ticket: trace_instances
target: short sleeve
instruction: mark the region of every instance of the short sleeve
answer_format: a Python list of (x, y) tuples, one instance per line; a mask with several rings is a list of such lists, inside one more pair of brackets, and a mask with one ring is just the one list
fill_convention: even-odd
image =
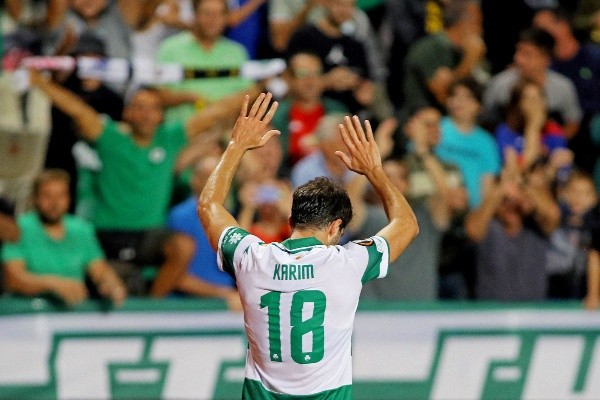
[(187, 138), (185, 126), (185, 122), (181, 121), (179, 121), (163, 125), (166, 131), (169, 144), (177, 153), (184, 148), (187, 143)]
[(257, 237), (238, 227), (229, 227), (223, 231), (219, 240), (217, 258), (219, 269), (235, 277), (236, 269), (240, 267), (240, 261), (241, 257), (253, 243), (262, 243), (262, 241)]
[(294, 16), (294, 10), (292, 10), (287, 2), (283, 0), (272, 0), (269, 4), (269, 13), (268, 17), (270, 22), (282, 22), (291, 20)]
[(578, 98), (576, 90), (574, 85), (569, 81), (564, 90), (561, 94), (565, 102), (565, 108), (564, 113), (565, 122), (573, 122), (577, 123), (581, 122), (582, 116), (582, 111), (580, 107)]
[[(387, 275), (389, 263), (389, 245), (383, 237), (377, 236), (373, 236), (367, 239), (355, 240), (350, 242), (344, 246), (354, 259), (359, 260), (364, 264), (358, 267), (365, 268), (360, 281), (364, 284), (371, 280), (384, 277)], [(363, 255), (366, 251), (366, 257)]]

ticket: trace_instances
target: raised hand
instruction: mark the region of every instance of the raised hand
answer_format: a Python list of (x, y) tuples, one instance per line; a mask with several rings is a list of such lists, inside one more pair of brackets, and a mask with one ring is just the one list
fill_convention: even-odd
[(345, 124), (340, 124), (339, 129), (343, 140), (348, 150), (349, 155), (341, 151), (336, 151), (335, 153), (349, 169), (357, 173), (368, 176), (374, 169), (382, 165), (380, 152), (377, 144), (375, 141), (371, 126), (367, 119), (364, 130), (357, 116), (351, 117), (345, 116)]
[(278, 102), (274, 102), (269, 109), (269, 105), (272, 97), (271, 93), (261, 93), (252, 106), (248, 113), (249, 100), (249, 96), (246, 96), (239, 116), (233, 129), (232, 134), (231, 143), (244, 149), (247, 150), (263, 146), (272, 136), (280, 134), (278, 130), (270, 130), (265, 132), (278, 106)]

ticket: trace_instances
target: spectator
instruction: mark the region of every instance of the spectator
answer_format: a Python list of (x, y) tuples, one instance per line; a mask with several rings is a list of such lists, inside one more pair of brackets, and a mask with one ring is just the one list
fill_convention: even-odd
[(248, 53), (251, 59), (257, 59), (267, 40), (267, 31), (264, 27), (266, 16), (266, 11), (264, 5), (268, 0), (237, 0), (228, 2), (229, 7), (227, 21), (228, 28), (227, 33), (227, 37), (243, 45)]
[(77, 305), (88, 297), (85, 282), (86, 274), (90, 278), (101, 296), (108, 298), (117, 306), (122, 304), (126, 296), (126, 290), (120, 279), (105, 260), (91, 225), (76, 217), (67, 214), (69, 207), (69, 177), (66, 172), (59, 170), (46, 170), (39, 175), (35, 182), (33, 191), (34, 211), (23, 214), (17, 220), (22, 235), (17, 243), (5, 245), (2, 252), (5, 265), (7, 287), (12, 292), (28, 296), (51, 294), (57, 297), (69, 306)]
[(324, 85), (323, 70), (321, 60), (318, 56), (310, 53), (301, 52), (291, 56), (288, 65), (290, 91), (289, 98), (281, 101), (272, 123), (275, 129), (281, 132), (281, 140), (287, 167), (291, 167), (301, 159), (315, 150), (318, 142), (315, 138), (315, 131), (323, 115), (338, 112), (343, 113), (347, 111), (345, 106), (340, 102), (322, 96)]
[(335, 151), (339, 150), (344, 145), (341, 138), (336, 129), (338, 125), (344, 122), (344, 114), (335, 113), (323, 116), (320, 121), (316, 132), (316, 136), (318, 144), (318, 149), (295, 164), (291, 171), (291, 184), (295, 188), (317, 177), (327, 177), (336, 182), (344, 184), (353, 176), (353, 172), (349, 171), (335, 154)]
[(475, 207), (480, 204), (482, 187), (500, 171), (501, 165), (498, 148), (491, 135), (477, 124), (477, 120), (480, 113), (482, 92), (481, 86), (472, 78), (464, 78), (453, 82), (449, 89), (449, 96), (446, 104), (449, 114), (441, 120), (441, 137), (435, 149), (435, 153), (442, 161), (456, 165), (460, 169), (468, 194), (470, 207)]
[(460, 300), (473, 299), (475, 295), (475, 280), (476, 250), (475, 245), (467, 236), (464, 225), (469, 211), (469, 199), (466, 187), (460, 181), (448, 186), (448, 206), (450, 217), (449, 227), (443, 234), (440, 246), (438, 297), (443, 300), (449, 299)]
[(159, 95), (153, 90), (144, 88), (135, 93), (125, 108), (124, 119), (129, 125), (120, 126), (110, 119), (105, 119), (75, 95), (37, 73), (31, 71), (31, 84), (46, 93), (57, 107), (75, 120), (82, 138), (93, 143), (102, 163), (102, 168), (96, 176), (96, 208), (93, 219), (100, 240), (109, 258), (133, 262), (137, 265), (162, 265), (150, 291), (153, 297), (163, 297), (172, 290), (186, 269), (193, 252), (193, 244), (187, 237), (166, 232), (163, 228), (165, 221), (173, 183), (172, 174), (177, 155), (185, 144), (186, 138), (198, 135), (204, 127), (202, 120), (196, 116), (184, 123), (172, 124), (161, 123), (163, 114)]
[[(381, 300), (437, 300), (438, 269), (440, 241), (443, 233), (449, 226), (450, 218), (448, 205), (449, 183), (449, 173), (444, 169), (449, 167), (442, 164), (432, 152), (432, 148), (439, 137), (439, 112), (431, 107), (419, 111), (410, 119), (405, 128), (411, 140), (412, 151), (401, 161), (389, 159), (383, 163), (384, 170), (396, 187), (407, 197), (419, 223), (420, 233), (393, 264), (388, 271), (389, 282), (371, 282), (363, 288), (363, 297)], [(349, 229), (355, 228), (353, 234), (357, 237), (364, 237), (373, 230), (378, 231), (385, 223), (385, 213), (382, 206), (370, 207), (353, 201), (353, 208), (358, 222), (363, 220), (362, 226), (349, 225)], [(435, 119), (434, 125), (429, 123)], [(360, 215), (366, 213), (365, 218)]]
[(274, 137), (262, 146), (246, 153), (241, 161), (240, 167), (236, 174), (236, 183), (239, 188), (238, 198), (240, 205), (237, 215), (238, 220), (243, 227), (268, 243), (287, 239), (291, 233), (288, 219), (290, 211), (292, 191), (288, 180), (280, 174), (283, 158), (282, 148), (278, 137)]
[(567, 149), (567, 142), (561, 126), (548, 117), (547, 110), (541, 87), (530, 81), (524, 81), (516, 86), (512, 92), (511, 97), (506, 109), (504, 122), (500, 123), (495, 132), (498, 145), (503, 156), (509, 147), (516, 151), (519, 157), (519, 164), (522, 169), (528, 169), (542, 157), (549, 158), (558, 151)]
[(482, 60), (485, 53), (485, 48), (481, 35), (481, 12), (476, 1), (468, 0), (455, 0), (447, 6), (444, 16), (444, 30), (440, 33), (422, 38), (411, 47), (405, 60), (404, 77), (404, 103), (401, 113), (402, 119), (406, 119), (415, 110), (429, 106), (433, 106), (443, 112), (449, 86), (453, 80), (471, 75), (474, 69)]
[(531, 22), (536, 9), (556, 7), (556, 0), (514, 0), (499, 2), (495, 0), (482, 0), (481, 5), (483, 16), (484, 40), (489, 51), (487, 53), (487, 59), (491, 65), (491, 73), (496, 74), (502, 71), (512, 63), (515, 46), (518, 41), (521, 32), (531, 26)]
[(10, 33), (19, 29), (26, 29), (40, 36), (42, 43), (42, 54), (53, 54), (60, 45), (60, 32), (64, 25), (66, 13), (68, 8), (68, 0), (50, 0), (46, 1), (24, 0), (6, 0), (3, 5), (7, 12), (5, 15), (9, 18), (3, 18), (3, 22), (2, 33)]
[(577, 98), (577, 93), (573, 84), (569, 79), (549, 69), (551, 64), (554, 40), (547, 32), (537, 28), (532, 28), (522, 32), (514, 55), (514, 66), (494, 76), (487, 86), (483, 102), (483, 116), (487, 125), (493, 130), (502, 118), (502, 110), (509, 102), (513, 88), (521, 81), (525, 79), (533, 81), (543, 89), (549, 116), (554, 119), (563, 126), (567, 138), (572, 138), (578, 131), (582, 114)]
[[(239, 76), (240, 69), (248, 57), (244, 47), (228, 39), (223, 36), (226, 27), (227, 5), (225, 0), (197, 0), (195, 4), (196, 18), (191, 32), (184, 32), (169, 38), (163, 42), (159, 49), (157, 58), (159, 63), (176, 63), (182, 65), (195, 78), (184, 80), (181, 84), (171, 85), (172, 89), (200, 94), (211, 101), (220, 99), (228, 95), (248, 88), (253, 82)], [(195, 112), (193, 104), (184, 104), (167, 110), (167, 121), (178, 121), (186, 119)]]
[(266, 243), (276, 242), (280, 242), (289, 238), (291, 231), (288, 220), (291, 206), (291, 190), (288, 185), (271, 183), (269, 184), (257, 184), (254, 182), (247, 182), (240, 191), (241, 210), (238, 214), (238, 219), (242, 228), (261, 239)]
[(545, 30), (552, 35), (555, 40), (554, 53), (551, 69), (566, 76), (574, 83), (583, 114), (580, 132), (568, 143), (575, 155), (575, 162), (577, 166), (591, 173), (594, 166), (596, 153), (589, 150), (595, 146), (590, 138), (589, 122), (594, 113), (600, 111), (600, 48), (593, 44), (582, 44), (575, 36), (572, 29), (569, 16), (561, 9), (545, 9), (537, 12), (534, 18), (534, 24), (538, 27)]
[(482, 204), (468, 214), (465, 226), (468, 237), (478, 244), (476, 274), (476, 298), (484, 300), (517, 301), (542, 300), (546, 298), (547, 289), (546, 256), (549, 244), (548, 237), (559, 225), (560, 211), (550, 192), (545, 180), (531, 174), (523, 179), (517, 164), (516, 155), (513, 151), (507, 151), (505, 165), (499, 180), (486, 188)]
[(392, 38), (387, 58), (388, 62), (387, 67), (390, 72), (387, 77), (388, 93), (393, 104), (399, 109), (403, 102), (403, 88), (404, 74), (398, 71), (403, 71), (405, 58), (411, 45), (427, 34), (437, 33), (443, 29), (442, 18), (442, 3), (434, 0), (429, 1), (419, 0), (386, 0), (386, 18), (391, 27)]
[(281, 54), (285, 53), (289, 42), (296, 30), (308, 22), (316, 22), (322, 15), (319, 11), (318, 6), (322, 0), (302, 0), (298, 1), (290, 0), (271, 0), (269, 6), (269, 24), (271, 43), (274, 49)]
[(320, 56), (326, 75), (325, 86), (327, 90), (324, 95), (342, 102), (353, 114), (371, 105), (374, 96), (373, 73), (369, 67), (366, 50), (361, 42), (345, 33), (345, 23), (352, 15), (355, 9), (353, 0), (325, 0), (325, 17), (321, 19), (314, 25), (307, 25), (298, 30), (291, 39), (288, 48), (288, 54), (295, 54), (302, 51), (312, 52)]
[[(52, 107), (52, 128), (48, 144), (45, 163), (45, 168), (59, 168), (67, 171), (71, 177), (72, 181), (70, 186), (71, 192), (71, 205), (70, 212), (74, 212), (79, 199), (76, 193), (80, 187), (78, 183), (79, 173), (73, 153), (73, 147), (78, 139), (78, 134), (71, 118), (56, 107)], [(62, 85), (80, 97), (90, 106), (99, 113), (108, 115), (112, 120), (120, 120), (122, 115), (124, 105), (122, 97), (104, 84), (101, 80), (90, 78), (80, 79), (74, 72), (66, 76), (57, 77), (62, 81)], [(106, 56), (106, 51), (104, 41), (92, 32), (86, 31), (81, 34), (75, 47), (72, 52), (73, 57), (85, 56), (102, 58)], [(83, 175), (88, 171), (82, 171)]]
[(550, 237), (552, 246), (549, 250), (546, 269), (548, 274), (548, 298), (582, 299), (585, 294), (585, 286), (586, 268), (591, 237), (591, 210), (597, 203), (598, 197), (594, 185), (593, 179), (585, 173), (575, 170), (570, 173), (564, 186), (559, 193), (561, 216), (561, 222), (559, 228)]
[(133, 31), (131, 37), (131, 46), (132, 48), (131, 59), (135, 61), (143, 60), (149, 63), (153, 63), (156, 59), (156, 56), (160, 43), (168, 37), (174, 34), (179, 30), (191, 28), (189, 24), (182, 20), (180, 16), (180, 8), (177, 0), (120, 0), (119, 5), (123, 18)]
[(227, 303), (229, 308), (238, 311), (242, 309), (234, 280), (226, 273), (219, 270), (217, 263), (217, 255), (211, 247), (204, 230), (197, 216), (198, 197), (208, 177), (219, 161), (217, 157), (209, 156), (197, 163), (192, 179), (193, 194), (189, 199), (173, 208), (170, 212), (167, 225), (171, 230), (190, 237), (195, 243), (195, 250), (186, 272), (176, 286), (176, 291), (191, 296), (223, 298)]
[(131, 40), (133, 32), (132, 28), (126, 22), (120, 9), (124, 2), (123, 0), (116, 1), (108, 0), (71, 0), (70, 12), (68, 16), (68, 31), (74, 27), (74, 32), (65, 31), (65, 34), (74, 34), (77, 36), (86, 31), (91, 31), (102, 39), (106, 44), (106, 53), (108, 57), (115, 58), (130, 58), (132, 48), (132, 44)]

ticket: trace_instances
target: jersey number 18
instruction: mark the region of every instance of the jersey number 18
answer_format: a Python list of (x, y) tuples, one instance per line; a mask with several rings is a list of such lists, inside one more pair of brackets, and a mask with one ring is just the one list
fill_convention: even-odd
[[(290, 333), (291, 355), (295, 362), (301, 364), (307, 364), (319, 362), (324, 357), (324, 317), (326, 305), (326, 298), (323, 292), (316, 290), (303, 290), (293, 294), (290, 312), (290, 320), (291, 328)], [(281, 347), (280, 305), (281, 301), (281, 292), (271, 291), (261, 297), (260, 308), (267, 308), (268, 316), (268, 333), (270, 357), (272, 361), (282, 362)], [(304, 352), (302, 346), (302, 337), (306, 334), (312, 332), (312, 351)], [(302, 312), (305, 303), (314, 303), (314, 308), (312, 317), (302, 320)]]

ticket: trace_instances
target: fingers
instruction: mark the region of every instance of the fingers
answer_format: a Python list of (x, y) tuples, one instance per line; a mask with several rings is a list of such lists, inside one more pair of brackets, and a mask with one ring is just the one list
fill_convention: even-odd
[(242, 107), (240, 113), (240, 117), (244, 117), (243, 118), (247, 116), (249, 101), (249, 95), (245, 95)]
[(348, 134), (349, 139), (353, 142), (357, 142), (358, 140), (358, 136), (352, 121), (350, 117), (346, 116), (344, 119), (345, 123), (345, 128)]
[(352, 169), (352, 162), (349, 156), (344, 153), (341, 151), (337, 151), (336, 150), (335, 155), (339, 157), (341, 161), (345, 164), (348, 169)]
[(256, 116), (259, 109), (262, 103), (266, 96), (264, 93), (261, 93), (257, 99), (255, 101), (251, 109), (249, 114), (247, 116), (250, 118), (252, 118)]
[(355, 128), (355, 130), (357, 134), (357, 139), (361, 141), (362, 142), (366, 141), (366, 136), (361, 123), (358, 117), (359, 116), (354, 115), (352, 119), (352, 122)]
[(372, 143), (376, 142), (375, 141), (374, 136), (371, 125), (369, 120), (365, 120), (366, 136), (366, 140)]
[(263, 146), (266, 142), (274, 136), (279, 135), (280, 133), (280, 131), (276, 130), (270, 130), (264, 135), (263, 136), (260, 141), (258, 147), (259, 147)]
[(274, 116), (275, 113), (278, 108), (279, 103), (276, 100), (271, 106), (271, 107), (265, 117), (263, 118), (262, 123), (263, 127), (266, 127), (271, 121)]
[(343, 124), (340, 124), (339, 127), (340, 133), (344, 142), (344, 143), (349, 150), (351, 152), (355, 151), (355, 146), (350, 134), (348, 132), (346, 128)]
[(256, 116), (258, 119), (262, 119), (262, 118), (265, 114), (270, 103), (272, 98), (272, 94), (270, 93), (271, 92), (267, 93), (262, 102), (259, 108)]

